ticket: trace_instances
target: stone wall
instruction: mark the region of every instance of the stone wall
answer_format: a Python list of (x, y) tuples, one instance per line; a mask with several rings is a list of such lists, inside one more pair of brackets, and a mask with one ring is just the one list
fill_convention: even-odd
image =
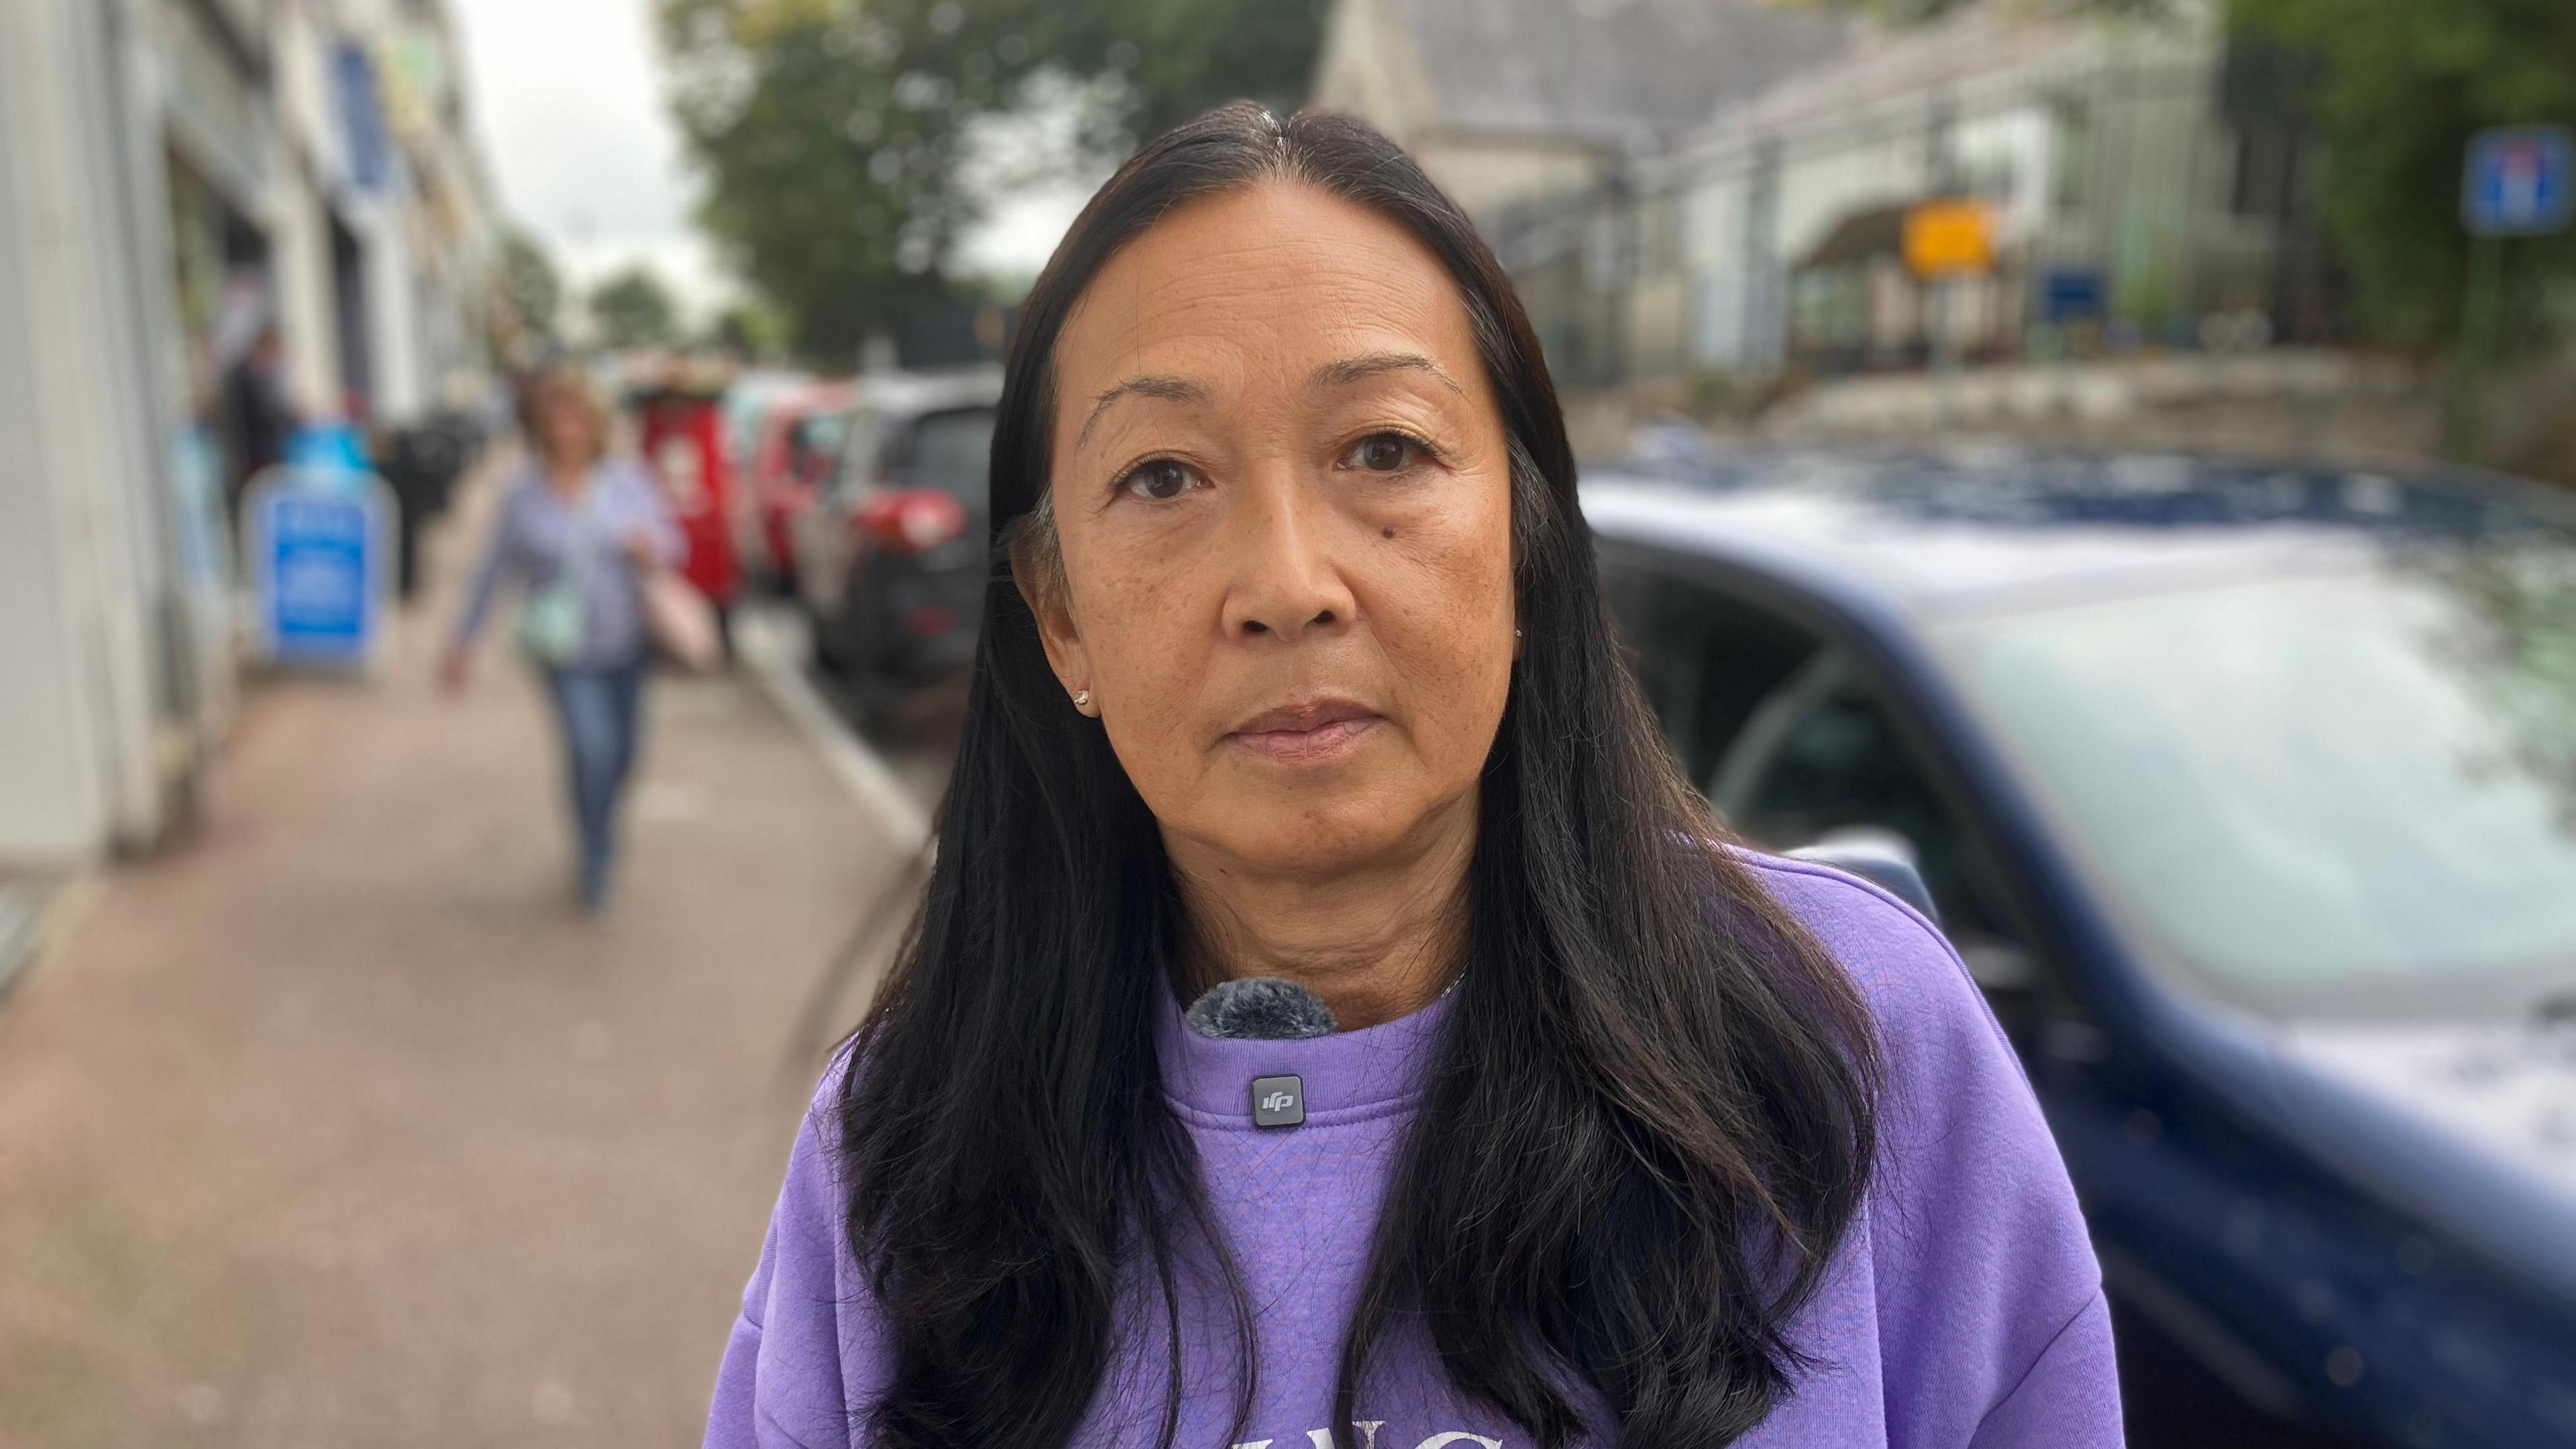
[[(1615, 456), (1630, 428), (1678, 412), (1696, 417), (1721, 441), (1781, 445), (1896, 445), (1939, 438), (2004, 437), (2051, 446), (2194, 451), (2394, 467), (2426, 463), (2443, 457), (2447, 377), (2440, 369), (2389, 355), (2284, 348), (2238, 354), (2175, 354), (2073, 364), (2018, 364), (1971, 368), (1946, 375), (1907, 373), (1730, 389), (1663, 382), (1569, 396), (1566, 407), (1580, 456)], [(2494, 467), (2576, 485), (2576, 352), (2499, 373), (2489, 389), (2483, 456)]]

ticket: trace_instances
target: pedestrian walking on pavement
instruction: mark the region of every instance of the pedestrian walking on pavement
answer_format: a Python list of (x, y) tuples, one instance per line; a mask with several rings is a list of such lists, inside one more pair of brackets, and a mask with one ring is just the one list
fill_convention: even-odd
[(467, 681), (473, 646), (498, 595), (506, 589), (520, 595), (517, 647), (545, 680), (561, 739), (578, 846), (577, 895), (583, 908), (596, 913), (606, 905), (612, 879), (619, 798), (638, 761), (650, 648), (645, 593), (654, 572), (675, 566), (683, 546), (668, 504), (639, 461), (608, 454), (609, 415), (586, 377), (566, 363), (533, 373), (519, 388), (519, 422), (533, 450), (533, 461), (506, 486), (440, 672), (444, 687), (460, 690)]
[(248, 541), (240, 535), (242, 507), (250, 484), (263, 472), (281, 462), (296, 419), (285, 397), (282, 336), (274, 323), (262, 322), (246, 348), (224, 368), (215, 412), (218, 436), (222, 439), (225, 456), (225, 498), (235, 545), (246, 557)]
[(2107, 1311), (2082, 1217), (2031, 1088), (1958, 957), (1922, 916), (1856, 876), (1754, 852), (1724, 833), (1677, 771), (1612, 639), (1554, 386), (1509, 279), (1464, 214), (1392, 142), (1355, 120), (1240, 104), (1191, 122), (1132, 157), (1083, 210), (1023, 305), (1008, 362), (988, 480), (1000, 555), (925, 899), (878, 999), (817, 1093), (716, 1383), (709, 1446), (1297, 1445), (1373, 1449), (1572, 1444), (2114, 1449), (2122, 1439)]

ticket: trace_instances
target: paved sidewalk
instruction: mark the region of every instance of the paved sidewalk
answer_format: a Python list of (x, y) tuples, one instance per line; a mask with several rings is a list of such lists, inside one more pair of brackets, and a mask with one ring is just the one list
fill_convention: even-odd
[[(0, 1002), (0, 1449), (84, 1449), (88, 1446), (694, 1445), (709, 1385), (815, 1070), (807, 996), (882, 888), (893, 863), (887, 840), (748, 677), (658, 681), (617, 902), (603, 921), (575, 915), (555, 750), (533, 685), (496, 644), (463, 701), (437, 699), (428, 682), (445, 592), (409, 617), (398, 667), (376, 684), (275, 680), (254, 688), (224, 764), (207, 829), (171, 853), (109, 873), (67, 941)], [(433, 576), (452, 583), (481, 506), (435, 541)], [(825, 1010), (832, 1035), (859, 1007), (845, 999)]]

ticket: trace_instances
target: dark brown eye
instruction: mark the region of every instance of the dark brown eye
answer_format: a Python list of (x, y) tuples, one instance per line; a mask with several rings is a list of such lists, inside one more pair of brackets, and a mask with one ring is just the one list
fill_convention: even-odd
[(1130, 472), (1122, 483), (1125, 488), (1136, 495), (1158, 501), (1168, 501), (1187, 491), (1195, 481), (1195, 475), (1187, 465), (1171, 459), (1156, 459), (1143, 464)]
[(1421, 447), (1406, 436), (1394, 433), (1380, 433), (1361, 439), (1344, 458), (1345, 465), (1375, 472), (1394, 472), (1402, 470), (1416, 462)]

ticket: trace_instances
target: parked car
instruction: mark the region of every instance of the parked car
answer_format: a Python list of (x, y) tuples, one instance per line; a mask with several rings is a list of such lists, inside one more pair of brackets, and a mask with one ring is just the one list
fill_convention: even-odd
[(793, 594), (796, 575), (794, 533), (797, 519), (807, 512), (832, 475), (856, 400), (856, 387), (846, 379), (809, 384), (772, 401), (760, 411), (746, 469), (752, 529), (744, 551), (754, 570), (779, 595)]
[(762, 422), (769, 408), (811, 386), (816, 379), (809, 373), (795, 369), (756, 367), (741, 371), (733, 378), (725, 393), (724, 412), (727, 445), (735, 467), (748, 471), (759, 440)]
[(838, 679), (865, 722), (880, 717), (914, 689), (962, 670), (971, 663), (987, 575), (987, 477), (1000, 380), (998, 368), (949, 374), (864, 376), (858, 383), (856, 404), (845, 416), (838, 458), (825, 493), (790, 526), (799, 597), (809, 616), (817, 665)]
[(2164, 457), (1996, 454), (1940, 456), (1761, 455), (1672, 468), (1666, 477), (1588, 475), (1582, 494), (1625, 645), (1679, 759), (1732, 828), (1773, 849), (1861, 831), (1902, 838), (1948, 932), (2020, 1053), (2082, 1198), (2114, 1301), (2263, 1411), (2354, 1443), (2532, 1449), (2576, 1444), (2576, 522), (2563, 495), (2485, 475), (2393, 476)]
[(757, 509), (757, 465), (767, 431), (766, 424), (770, 411), (786, 400), (799, 396), (817, 384), (811, 373), (790, 369), (753, 367), (737, 373), (726, 390), (722, 406), (724, 437), (728, 460), (736, 474), (755, 486), (738, 491), (730, 523), (738, 556), (769, 585), (782, 594), (792, 593), (789, 576), (772, 574), (768, 564), (772, 556)]

